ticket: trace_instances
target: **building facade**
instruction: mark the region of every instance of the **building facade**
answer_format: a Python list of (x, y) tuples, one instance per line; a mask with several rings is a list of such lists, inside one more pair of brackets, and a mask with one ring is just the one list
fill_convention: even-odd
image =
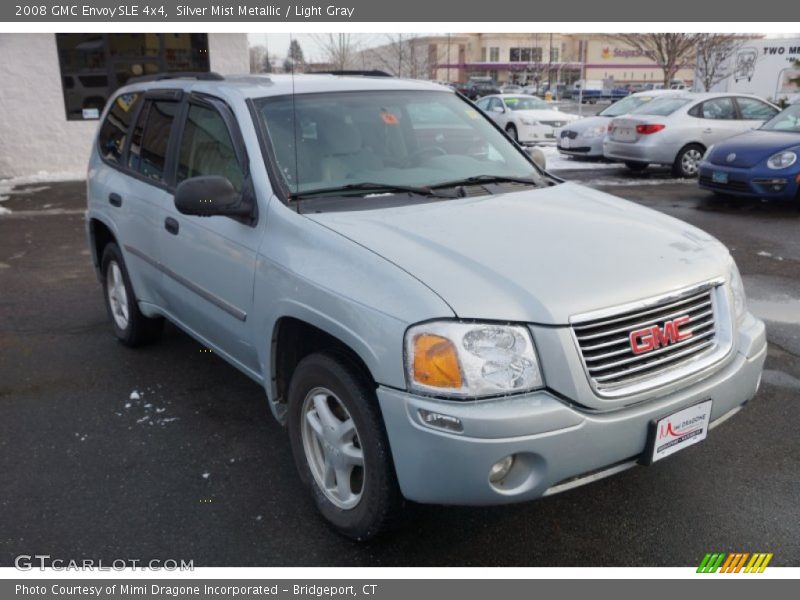
[[(397, 76), (401, 64), (407, 65), (412, 54), (425, 64), (423, 69), (415, 68), (415, 73), (425, 72), (427, 79), (463, 83), (471, 77), (492, 77), (498, 84), (515, 83), (526, 85), (544, 82), (569, 84), (579, 79), (591, 79), (613, 81), (615, 85), (655, 83), (663, 81), (663, 73), (656, 63), (628, 45), (603, 35), (548, 33), (465, 33), (448, 35), (412, 37), (407, 40), (402, 62), (397, 44), (386, 44), (359, 52), (359, 61), (371, 68), (382, 68)], [(690, 67), (677, 72), (676, 78), (690, 85), (693, 79), (694, 69)], [(404, 67), (402, 76), (411, 76)], [(416, 47), (416, 52), (411, 52), (411, 47)]]
[(245, 73), (249, 71), (247, 35), (218, 33), (204, 34), (29, 34), (0, 34), (0, 149), (0, 177), (27, 176), (42, 172), (73, 175), (85, 171), (91, 144), (103, 106), (114, 91), (132, 77), (166, 71), (216, 71), (222, 73)]

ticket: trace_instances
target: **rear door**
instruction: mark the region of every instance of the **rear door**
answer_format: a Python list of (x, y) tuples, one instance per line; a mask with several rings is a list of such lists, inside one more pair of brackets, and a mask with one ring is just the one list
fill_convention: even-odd
[[(129, 142), (123, 154), (117, 157), (114, 170), (110, 170), (105, 182), (105, 193), (119, 229), (119, 241), (135, 292), (140, 302), (163, 306), (160, 290), (161, 279), (157, 238), (158, 218), (162, 207), (171, 201), (171, 194), (165, 175), (167, 171), (167, 149), (173, 130), (174, 118), (178, 108), (181, 92), (174, 90), (144, 93), (133, 102), (139, 105), (129, 133)], [(111, 111), (117, 111), (121, 101), (117, 99)], [(144, 152), (145, 141), (148, 149)]]
[(708, 99), (692, 108), (689, 113), (693, 117), (700, 119), (700, 138), (703, 144), (707, 147), (734, 135), (743, 130), (742, 123), (739, 119), (737, 109), (733, 97), (726, 97)]
[[(220, 216), (202, 217), (180, 214), (171, 200), (165, 205), (158, 231), (163, 270), (163, 290), (170, 313), (185, 327), (245, 367), (258, 372), (258, 363), (252, 340), (253, 332), (249, 322), (253, 300), (253, 287), (257, 253), (263, 232), (263, 218), (254, 222)], [(197, 176), (217, 175), (227, 177), (238, 191), (249, 185), (247, 154), (234, 115), (221, 100), (205, 96), (192, 96), (186, 102), (181, 120), (182, 126), (175, 148), (175, 184)]]

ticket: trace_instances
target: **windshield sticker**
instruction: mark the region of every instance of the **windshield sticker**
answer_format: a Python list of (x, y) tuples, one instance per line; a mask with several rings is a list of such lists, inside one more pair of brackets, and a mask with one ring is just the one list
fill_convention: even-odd
[(465, 110), (466, 115), (470, 118), (473, 119), (477, 119), (480, 117), (479, 116), (478, 112), (473, 109), (469, 108)]
[(387, 111), (381, 111), (381, 118), (385, 124), (390, 125), (395, 125), (399, 124), (399, 118), (395, 115)]

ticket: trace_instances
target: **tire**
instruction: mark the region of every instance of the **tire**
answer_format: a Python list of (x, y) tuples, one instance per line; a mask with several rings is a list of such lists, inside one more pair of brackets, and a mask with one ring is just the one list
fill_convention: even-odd
[(698, 163), (706, 150), (700, 144), (689, 144), (679, 151), (673, 164), (672, 170), (674, 177), (687, 178), (692, 178), (697, 177), (698, 171)]
[(627, 161), (623, 164), (629, 169), (636, 172), (640, 172), (646, 170), (650, 163), (643, 162)]
[[(312, 354), (301, 360), (293, 373), (288, 392), (288, 430), (295, 463), (302, 481), (310, 490), (317, 508), (336, 531), (345, 536), (360, 541), (372, 538), (390, 528), (401, 516), (404, 502), (399, 489), (388, 442), (374, 389), (363, 375), (344, 358), (328, 354)], [(337, 430), (346, 434), (333, 435)]]
[(101, 270), (105, 304), (115, 334), (119, 341), (130, 348), (151, 343), (159, 339), (163, 330), (164, 323), (162, 318), (148, 318), (139, 311), (137, 302), (122, 255), (117, 245), (112, 242), (106, 245), (102, 255)]
[(507, 134), (513, 141), (518, 142), (518, 134), (516, 126), (513, 124), (508, 124), (505, 130)]

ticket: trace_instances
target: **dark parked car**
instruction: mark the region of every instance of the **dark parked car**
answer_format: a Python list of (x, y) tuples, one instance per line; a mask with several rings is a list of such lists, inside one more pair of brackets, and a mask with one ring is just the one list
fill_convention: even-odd
[(709, 148), (699, 166), (699, 186), (717, 193), (743, 196), (800, 199), (800, 165), (797, 159), (800, 152), (800, 105), (789, 106), (758, 129), (732, 137)]

